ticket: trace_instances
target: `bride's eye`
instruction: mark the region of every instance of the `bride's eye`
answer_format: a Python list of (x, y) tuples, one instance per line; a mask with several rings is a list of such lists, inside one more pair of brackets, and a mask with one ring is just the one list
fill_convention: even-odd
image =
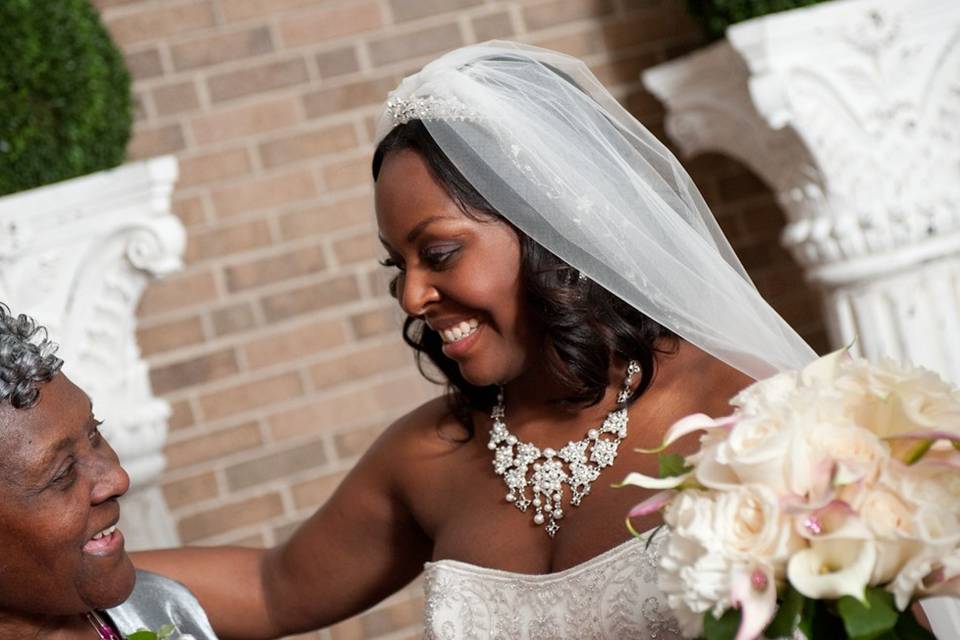
[(427, 264), (434, 268), (442, 268), (459, 252), (461, 247), (458, 245), (439, 245), (427, 247), (421, 252), (421, 259)]
[(396, 268), (402, 271), (404, 268), (399, 261), (393, 259), (393, 258), (388, 257), (383, 259), (379, 260), (379, 265), (389, 268)]

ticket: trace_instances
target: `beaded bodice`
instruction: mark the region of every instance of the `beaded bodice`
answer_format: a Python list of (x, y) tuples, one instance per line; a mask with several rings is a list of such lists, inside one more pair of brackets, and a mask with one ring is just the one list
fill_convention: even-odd
[(528, 575), (483, 568), (452, 560), (432, 562), (425, 564), (425, 638), (433, 640), (500, 639), (518, 640), (563, 639), (608, 640), (631, 638), (681, 639), (678, 627), (657, 587), (656, 571), (660, 547), (667, 536), (657, 536), (648, 548), (643, 540), (631, 540), (581, 564), (561, 572), (543, 575)]

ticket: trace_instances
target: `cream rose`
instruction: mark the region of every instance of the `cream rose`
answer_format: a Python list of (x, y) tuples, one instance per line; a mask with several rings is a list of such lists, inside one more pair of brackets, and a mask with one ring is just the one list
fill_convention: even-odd
[(730, 554), (738, 554), (748, 558), (752, 558), (781, 569), (778, 573), (782, 575), (782, 567), (791, 553), (805, 545), (797, 534), (790, 518), (780, 510), (777, 494), (767, 487), (756, 485), (745, 485), (719, 495), (715, 504), (713, 528), (714, 535), (712, 544)]

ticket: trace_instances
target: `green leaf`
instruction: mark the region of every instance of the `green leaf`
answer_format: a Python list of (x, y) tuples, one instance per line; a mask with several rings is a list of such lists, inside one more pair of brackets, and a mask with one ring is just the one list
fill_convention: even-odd
[(848, 636), (851, 640), (873, 640), (892, 630), (897, 622), (899, 615), (894, 606), (892, 594), (883, 589), (874, 587), (866, 590), (866, 605), (853, 597), (845, 596), (839, 599), (837, 603), (837, 610), (843, 621), (844, 627)]
[(715, 618), (710, 611), (704, 612), (704, 636), (706, 640), (732, 640), (735, 638), (741, 622), (741, 612), (736, 609), (727, 609), (719, 619)]
[(813, 626), (816, 609), (816, 601), (806, 598), (803, 601), (802, 611), (799, 623), (798, 628), (807, 640), (813, 640)]
[(125, 636), (125, 640), (157, 640), (157, 634), (152, 631), (145, 629), (140, 629), (130, 634)]
[(777, 611), (764, 633), (767, 638), (778, 638), (791, 637), (799, 622), (804, 606), (806, 598), (790, 585), (788, 584), (786, 592), (783, 596)]
[(659, 468), (659, 477), (664, 478), (680, 476), (690, 471), (692, 467), (686, 465), (684, 457), (679, 454), (661, 454), (658, 456)]
[(895, 631), (900, 640), (936, 640), (934, 634), (921, 626), (915, 618), (909, 608), (901, 613), (894, 628)]
[(165, 624), (160, 627), (157, 634), (159, 640), (166, 640), (174, 634), (177, 629), (176, 625), (170, 624)]

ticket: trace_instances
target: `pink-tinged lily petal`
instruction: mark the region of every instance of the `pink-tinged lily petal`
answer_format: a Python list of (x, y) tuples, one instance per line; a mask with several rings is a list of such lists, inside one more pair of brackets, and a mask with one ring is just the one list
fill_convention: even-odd
[(873, 535), (849, 504), (841, 500), (833, 500), (823, 507), (797, 516), (794, 521), (796, 530), (800, 536), (808, 539), (825, 540), (840, 538), (859, 540), (872, 539)]
[(655, 494), (633, 507), (628, 514), (628, 518), (640, 517), (645, 516), (658, 511), (671, 502), (674, 497), (679, 493), (675, 490), (665, 490)]
[(955, 442), (960, 441), (960, 433), (938, 430), (920, 430), (917, 431), (902, 433), (882, 438), (884, 440), (908, 439), (923, 440), (947, 440)]
[(942, 455), (942, 451), (928, 454), (915, 464), (918, 468), (929, 467), (939, 467), (953, 469), (960, 469), (960, 454), (952, 453), (946, 455)]
[(662, 443), (658, 448), (650, 449), (635, 449), (640, 453), (659, 453), (676, 441), (684, 436), (697, 431), (719, 428), (731, 428), (739, 418), (736, 414), (716, 419), (705, 414), (699, 413), (687, 416), (674, 423), (666, 432)]
[(736, 640), (753, 640), (759, 637), (774, 615), (776, 608), (776, 590), (772, 569), (765, 566), (759, 566), (750, 571), (741, 569), (734, 572), (731, 583), (731, 600), (741, 611), (741, 623), (736, 636)]
[(675, 489), (684, 483), (691, 475), (689, 472), (679, 476), (674, 476), (663, 478), (657, 478), (644, 475), (636, 472), (632, 472), (620, 483), (611, 486), (618, 488), (628, 485), (637, 486), (641, 488), (663, 490), (661, 489)]

